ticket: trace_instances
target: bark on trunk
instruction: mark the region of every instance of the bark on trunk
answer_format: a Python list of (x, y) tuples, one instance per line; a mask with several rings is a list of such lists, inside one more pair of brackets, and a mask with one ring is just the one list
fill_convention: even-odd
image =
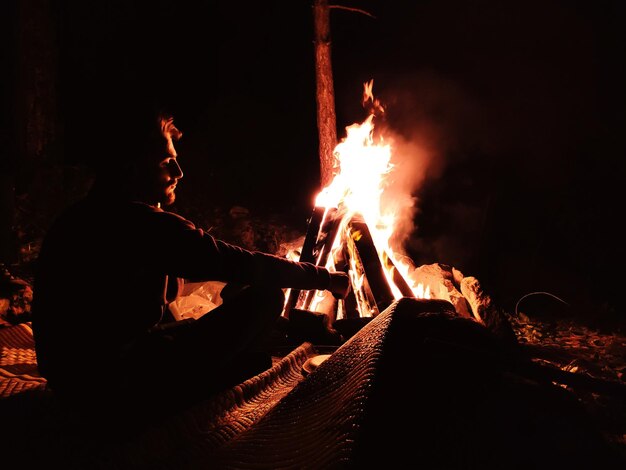
[(0, 217), (2, 250), (0, 248), (0, 261), (17, 262), (19, 244), (13, 232), (5, 230), (14, 224), (16, 217), (15, 194), (30, 191), (34, 172), (50, 159), (52, 145), (57, 136), (57, 101), (56, 88), (57, 66), (56, 15), (51, 0), (24, 0), (16, 3), (10, 2), (3, 12), (3, 31), (8, 37), (5, 43), (8, 68), (2, 71), (7, 84), (2, 96), (3, 108), (7, 110), (7, 115), (3, 116), (0, 142), (4, 156), (0, 165), (3, 174), (1, 183), (3, 188), (0, 194)]
[(58, 59), (56, 21), (52, 3), (48, 0), (27, 0), (19, 2), (18, 19), (19, 28), (18, 37), (18, 84), (16, 97), (17, 123), (17, 133), (19, 141), (20, 165), (28, 167), (38, 166), (52, 158), (51, 148), (57, 136), (57, 71)]
[(326, 187), (332, 180), (333, 176), (334, 158), (333, 154), (337, 138), (334, 91), (331, 56), (330, 21), (328, 0), (315, 0), (314, 9), (315, 48), (316, 91), (317, 105), (317, 120), (319, 140), (320, 175), (321, 188)]

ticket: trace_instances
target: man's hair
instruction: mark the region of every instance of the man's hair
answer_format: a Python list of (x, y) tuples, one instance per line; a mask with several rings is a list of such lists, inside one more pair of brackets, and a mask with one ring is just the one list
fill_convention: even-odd
[(159, 111), (157, 114), (157, 118), (159, 122), (162, 136), (168, 141), (168, 145), (171, 145), (171, 141), (178, 141), (182, 136), (182, 132), (173, 124), (174, 118), (171, 114), (164, 111)]

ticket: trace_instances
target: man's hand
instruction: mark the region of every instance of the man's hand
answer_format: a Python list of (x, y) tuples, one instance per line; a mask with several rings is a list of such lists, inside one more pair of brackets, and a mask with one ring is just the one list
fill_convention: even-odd
[(342, 272), (330, 272), (330, 283), (328, 289), (336, 299), (345, 299), (350, 291), (350, 282), (349, 277), (346, 273)]

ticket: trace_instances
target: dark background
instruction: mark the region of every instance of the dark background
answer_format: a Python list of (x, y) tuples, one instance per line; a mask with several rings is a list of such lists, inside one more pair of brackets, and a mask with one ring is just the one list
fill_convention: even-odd
[[(526, 293), (544, 290), (592, 313), (619, 310), (623, 256), (622, 227), (624, 172), (625, 47), (623, 2), (616, 1), (492, 1), (413, 0), (341, 2), (346, 6), (364, 9), (376, 17), (338, 9), (331, 10), (332, 44), (338, 135), (344, 137), (344, 128), (367, 117), (360, 103), (363, 83), (374, 78), (374, 93), (387, 109), (381, 124), (397, 144), (403, 185), (414, 195), (416, 210), (406, 248), (417, 264), (443, 262), (479, 279), (502, 305), (510, 309)], [(167, 101), (184, 135), (178, 146), (185, 177), (178, 191), (177, 209), (182, 212), (240, 205), (259, 215), (282, 213), (304, 228), (319, 182), (315, 90), (312, 2), (303, 0), (254, 2), (174, 1), (137, 2), (116, 0), (107, 2), (43, 2), (51, 20), (53, 60), (40, 62), (56, 92), (52, 161), (75, 168), (89, 161), (92, 144), (87, 137), (96, 100), (138, 89)], [(16, 55), (23, 35), (8, 27), (8, 63), (23, 74), (25, 69)], [(13, 172), (24, 180), (19, 145), (8, 137)], [(10, 85), (4, 95), (3, 129), (11, 129), (13, 125)], [(25, 27), (18, 6), (6, 14), (10, 24)], [(18, 72), (11, 84), (27, 97)]]

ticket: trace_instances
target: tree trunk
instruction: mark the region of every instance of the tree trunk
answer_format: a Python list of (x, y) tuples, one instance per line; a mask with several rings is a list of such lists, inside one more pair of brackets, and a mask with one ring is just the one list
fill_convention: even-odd
[(314, 9), (315, 43), (316, 96), (317, 100), (317, 120), (319, 140), (320, 175), (321, 188), (326, 187), (333, 179), (334, 158), (333, 154), (337, 139), (334, 91), (331, 56), (330, 23), (328, 0), (315, 0)]
[(0, 91), (0, 264), (14, 264), (17, 260), (18, 248), (13, 228), (15, 217), (15, 206), (14, 187), (17, 141), (16, 137), (15, 101), (17, 49), (17, 2), (10, 0), (3, 8), (0, 18), (0, 64), (2, 64), (2, 79)]
[[(58, 150), (57, 143), (60, 131), (58, 109), (58, 35), (59, 19), (58, 4), (52, 0), (18, 0), (15, 15), (14, 49), (15, 55), (13, 64), (14, 76), (11, 119), (14, 132), (11, 137), (12, 163), (10, 178), (11, 189), (6, 189), (4, 199), (8, 200), (16, 196), (28, 196), (23, 198), (25, 206), (35, 211), (28, 214), (28, 226), (42, 230), (46, 228), (41, 215), (52, 216), (55, 199), (50, 197), (49, 188), (65, 190), (65, 186), (61, 180), (50, 181), (51, 166), (61, 164), (61, 154)], [(23, 228), (25, 223), (18, 207), (13, 206), (11, 217), (16, 227)], [(13, 232), (13, 236), (17, 250), (17, 263), (20, 259), (19, 252), (21, 241)], [(50, 182), (49, 186), (41, 182)]]
[(52, 159), (52, 147), (57, 137), (57, 75), (58, 61), (57, 38), (57, 21), (53, 3), (49, 0), (23, 0), (19, 3), (18, 18), (18, 45), (16, 109), (19, 164), (22, 170), (33, 169)]

